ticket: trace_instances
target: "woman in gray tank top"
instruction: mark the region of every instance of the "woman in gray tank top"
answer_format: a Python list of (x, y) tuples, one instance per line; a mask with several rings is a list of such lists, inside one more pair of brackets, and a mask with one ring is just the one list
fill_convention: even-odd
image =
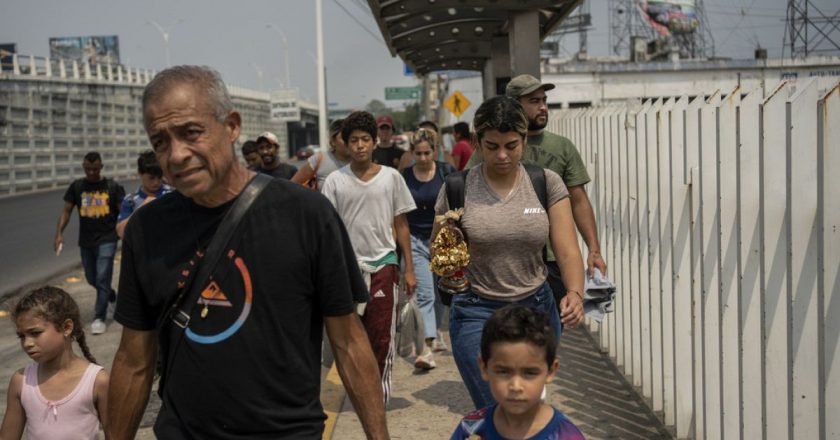
[(329, 127), (330, 135), (329, 141), (330, 149), (328, 152), (319, 151), (309, 157), (292, 178), (291, 181), (320, 190), (327, 176), (332, 172), (348, 164), (350, 160), (350, 154), (341, 136), (341, 131), (343, 119), (333, 120)]
[[(535, 308), (547, 313), (558, 339), (563, 325), (577, 326), (583, 318), (582, 295), (584, 280), (583, 261), (577, 243), (568, 192), (561, 178), (551, 170), (544, 169), (546, 201), (544, 206), (534, 188), (528, 173), (520, 162), (527, 141), (528, 119), (520, 103), (511, 97), (499, 96), (485, 101), (476, 111), (473, 123), (478, 142), (476, 153), (482, 155), (482, 164), (471, 169), (464, 179), (464, 214), (459, 221), (467, 239), (471, 263), (464, 269), (471, 286), (466, 293), (455, 295), (452, 300), (449, 323), (453, 357), (477, 410), (494, 402), (489, 386), (482, 378), (477, 359), (480, 353), (481, 335), (484, 323), (494, 312), (508, 304), (516, 303)], [(548, 275), (541, 251), (549, 238), (569, 292), (558, 306), (546, 281)], [(435, 207), (436, 215), (442, 215), (449, 209), (445, 185), (439, 193)], [(440, 225), (436, 224), (432, 237), (436, 236)]]

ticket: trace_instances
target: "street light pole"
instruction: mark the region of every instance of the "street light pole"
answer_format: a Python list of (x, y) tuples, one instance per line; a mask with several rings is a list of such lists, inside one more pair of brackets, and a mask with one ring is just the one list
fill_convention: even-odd
[(260, 91), (264, 91), (263, 84), (263, 71), (256, 63), (252, 62), (250, 64), (255, 70), (258, 77), (259, 83), (259, 89)]
[(316, 0), (316, 39), (318, 72), (319, 124), (319, 140), (321, 145), (328, 145), (327, 122), (326, 95), (324, 52), (322, 17), (322, 0)]
[(160, 33), (164, 41), (165, 45), (166, 64), (169, 68), (171, 65), (169, 43), (170, 32), (169, 32), (174, 26), (183, 21), (183, 19), (179, 19), (171, 25), (169, 29), (164, 28), (160, 24), (153, 20), (148, 20), (147, 23), (153, 25)]
[(277, 32), (280, 36), (284, 51), (285, 77), (285, 84), (286, 88), (291, 88), (290, 77), (290, 73), (288, 49), (288, 42), (285, 33), (277, 26), (273, 24), (267, 24), (266, 27), (272, 29)]

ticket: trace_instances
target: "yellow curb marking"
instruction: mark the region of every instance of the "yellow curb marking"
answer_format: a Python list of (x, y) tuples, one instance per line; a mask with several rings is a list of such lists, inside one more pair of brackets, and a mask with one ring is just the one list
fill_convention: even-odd
[(65, 282), (70, 283), (77, 283), (81, 281), (81, 277), (71, 276), (65, 279)]
[(0, 310), (0, 318), (3, 318), (9, 316), (9, 312), (4, 310)]
[(335, 362), (334, 362), (325, 378), (322, 387), (320, 396), (323, 408), (327, 418), (325, 422), (325, 428), (322, 437), (323, 440), (330, 440), (333, 434), (339, 413), (341, 409), (345, 396), (345, 390), (337, 370)]

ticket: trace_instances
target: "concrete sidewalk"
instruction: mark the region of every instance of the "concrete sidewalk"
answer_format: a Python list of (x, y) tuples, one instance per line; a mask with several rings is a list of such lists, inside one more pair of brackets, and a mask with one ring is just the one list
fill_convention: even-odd
[[(548, 390), (548, 402), (565, 413), (582, 431), (587, 439), (668, 439), (672, 438), (628, 383), (618, 373), (607, 358), (598, 351), (590, 335), (583, 329), (566, 330), (561, 339), (559, 372)], [(471, 401), (457, 371), (451, 351), (435, 354), (437, 368), (427, 372), (415, 370), (412, 358), (398, 358), (394, 364), (392, 396), (387, 409), (388, 428), (393, 439), (448, 439), (462, 415), (473, 409)], [(365, 436), (350, 402), (346, 399), (340, 412), (331, 439), (336, 440), (364, 440)]]
[[(671, 437), (605, 356), (598, 351), (588, 333), (581, 329), (566, 331), (561, 339), (560, 370), (548, 393), (548, 401), (561, 410), (575, 422), (589, 439), (663, 439)], [(456, 369), (451, 351), (436, 354), (437, 368), (428, 372), (414, 370), (412, 357), (398, 357), (395, 361), (393, 376), (393, 392), (387, 415), (389, 430), (394, 439), (448, 438), (461, 416), (472, 409), (471, 401)], [(109, 370), (121, 336), (121, 325), (111, 322), (105, 335), (91, 336), (89, 331), (94, 301), (94, 290), (84, 282), (82, 270), (78, 268), (45, 284), (56, 285), (68, 291), (79, 303), (91, 351), (101, 364)], [(322, 384), (322, 399), (326, 413), (335, 413), (335, 420), (328, 422), (325, 438), (339, 440), (365, 439), (364, 434), (349, 400), (345, 398), (339, 379), (328, 374)], [(5, 413), (7, 383), (13, 372), (32, 362), (20, 348), (11, 319), (0, 319), (0, 378), (3, 382), (0, 392), (0, 412)], [(151, 429), (160, 404), (154, 392), (136, 439), (154, 439)], [(0, 303), (0, 310), (7, 311), (14, 300)], [(118, 262), (115, 266), (114, 285), (118, 278), (119, 268)]]

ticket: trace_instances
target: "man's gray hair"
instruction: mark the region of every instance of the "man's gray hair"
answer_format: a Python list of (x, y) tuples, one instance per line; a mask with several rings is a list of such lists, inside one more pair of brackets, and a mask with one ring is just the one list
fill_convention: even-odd
[(222, 123), (234, 108), (225, 84), (220, 75), (215, 69), (205, 66), (180, 65), (168, 68), (158, 73), (145, 87), (142, 98), (142, 105), (144, 114), (149, 103), (158, 99), (177, 85), (189, 84), (205, 95), (217, 120)]

